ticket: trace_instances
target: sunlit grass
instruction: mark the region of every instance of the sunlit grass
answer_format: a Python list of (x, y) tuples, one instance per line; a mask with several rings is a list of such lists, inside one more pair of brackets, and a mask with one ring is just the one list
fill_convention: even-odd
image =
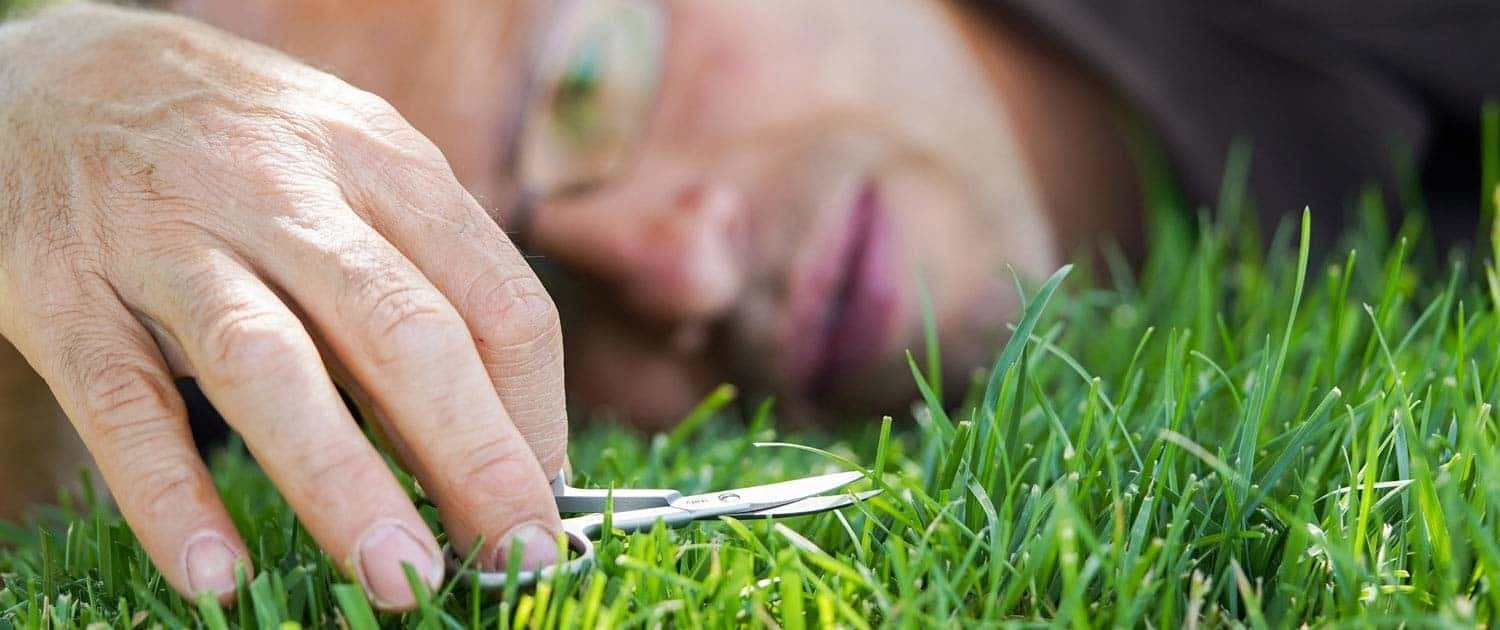
[[(1353, 230), (1343, 241), (1359, 252), (1311, 254), (1306, 225), (1288, 224), (1265, 249), (1233, 211), (1202, 225), (1163, 210), (1152, 220), (1153, 249), (1137, 281), (1099, 289), (1087, 269), (1028, 290), (1027, 309), (992, 370), (971, 379), (969, 402), (953, 410), (924, 405), (898, 419), (855, 426), (844, 434), (777, 435), (769, 405), (742, 421), (724, 417), (734, 392), (723, 388), (679, 430), (649, 439), (611, 426), (584, 427), (576, 434), (573, 460), (580, 482), (703, 490), (784, 479), (839, 467), (842, 458), (874, 471), (885, 495), (846, 511), (777, 523), (725, 522), (604, 539), (593, 572), (507, 593), (477, 593), (458, 578), (405, 618), (377, 616), (315, 548), (254, 464), (237, 448), (215, 459), (212, 469), (262, 571), (242, 587), (239, 606), (227, 610), (178, 599), (158, 576), (117, 515), (86, 505), (50, 514), (39, 527), (6, 529), (13, 551), (0, 552), (0, 627), (152, 622), (215, 627), (386, 623), (547, 627), (562, 625), (898, 625), (980, 620), (1053, 620), (1067, 624), (1178, 627), (1186, 621), (1278, 626), (1305, 621), (1425, 619), (1466, 624), (1490, 620), (1500, 604), (1489, 578), (1500, 573), (1500, 436), (1492, 404), (1500, 377), (1500, 324), (1481, 268), (1431, 255), (1419, 216), (1390, 236), (1376, 224)], [(920, 351), (911, 364), (930, 400), (940, 400), (938, 380), (922, 377)], [(779, 440), (819, 447), (825, 452), (754, 444)]]

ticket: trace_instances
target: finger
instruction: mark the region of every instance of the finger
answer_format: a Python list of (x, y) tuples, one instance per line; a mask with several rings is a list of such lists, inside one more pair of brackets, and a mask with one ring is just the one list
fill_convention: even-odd
[(451, 302), (466, 323), (493, 386), (520, 432), (525, 436), (548, 475), (560, 471), (566, 459), (567, 430), (562, 341), (557, 310), (540, 281), (500, 227), (456, 179), (440, 154), (418, 136), (412, 140), (421, 159), (389, 159), (380, 159), (389, 153), (376, 150), (348, 158), (345, 172), (353, 174), (343, 193), (358, 212), (380, 231)]
[[(176, 590), (189, 598), (210, 591), (224, 604), (234, 597), (236, 564), (251, 572), (250, 559), (193, 444), (184, 407), (170, 375), (148, 332), (137, 322), (102, 279), (88, 275), (78, 292), (58, 297), (55, 288), (64, 282), (46, 282), (53, 301), (39, 295), (29, 319), (36, 324), (17, 336), (18, 345), (45, 379), (96, 461), (123, 514), (153, 562)], [(59, 309), (60, 304), (83, 305)]]
[(467, 325), (447, 300), (410, 262), (338, 200), (329, 200), (327, 209), (303, 208), (318, 213), (320, 229), (317, 233), (282, 232), (282, 240), (257, 245), (254, 251), (276, 251), (281, 255), (262, 263), (268, 276), (282, 288), (316, 326), (323, 341), (372, 401), (386, 424), (383, 432), (441, 509), (451, 538), (462, 548), (482, 538), (486, 546), (480, 559), (487, 568), (505, 566), (506, 553), (515, 539), (525, 544), (524, 565), (534, 569), (556, 560), (555, 542), (560, 523), (546, 474), (501, 403), (478, 356)]
[(385, 609), (409, 609), (416, 604), (402, 565), (409, 564), (431, 589), (440, 586), (444, 568), (436, 541), (380, 456), (362, 434), (339, 397), (303, 324), (262, 281), (230, 255), (210, 250), (187, 260), (160, 267), (180, 270), (159, 284), (160, 290), (139, 297), (136, 303), (179, 343), (197, 375), (199, 385), (228, 423), (243, 436), (245, 443), (321, 547), (339, 561), (345, 572), (358, 578), (376, 604)]

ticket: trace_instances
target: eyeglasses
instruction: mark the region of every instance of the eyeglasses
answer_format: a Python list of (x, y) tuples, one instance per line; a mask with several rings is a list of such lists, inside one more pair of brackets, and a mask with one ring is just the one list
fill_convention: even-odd
[(667, 36), (667, 11), (658, 0), (570, 0), (556, 3), (527, 45), (528, 62), (523, 65), (523, 95), (513, 119), (512, 142), (505, 164), (520, 201), (508, 227), (524, 237), (536, 202), (578, 195), (597, 188), (618, 175), (645, 131), (657, 96)]

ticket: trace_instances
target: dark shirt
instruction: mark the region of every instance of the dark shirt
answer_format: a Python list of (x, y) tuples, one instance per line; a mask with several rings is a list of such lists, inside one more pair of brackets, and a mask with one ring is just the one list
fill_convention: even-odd
[(1018, 19), (1066, 49), (1099, 74), (1149, 119), (1169, 152), (1184, 191), (1193, 203), (1212, 204), (1217, 196), (1229, 148), (1238, 138), (1248, 140), (1252, 152), (1249, 185), (1252, 201), (1269, 222), (1310, 205), (1320, 226), (1345, 218), (1362, 186), (1376, 181), (1393, 194), (1399, 189), (1403, 151), (1409, 159), (1405, 173), (1419, 177), (1431, 218), (1441, 232), (1468, 234), (1475, 228), (1480, 200), (1479, 123), (1483, 100), (1500, 97), (1500, 2), (1473, 0), (1256, 1), (1124, 0), (977, 0), (978, 6), (996, 19)]

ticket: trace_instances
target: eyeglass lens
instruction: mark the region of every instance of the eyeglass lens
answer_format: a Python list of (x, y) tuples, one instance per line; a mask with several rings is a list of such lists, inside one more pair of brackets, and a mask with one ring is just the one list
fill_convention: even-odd
[(666, 31), (664, 11), (657, 3), (638, 0), (586, 0), (567, 4), (549, 27), (533, 69), (535, 73), (517, 153), (518, 183), (532, 198), (549, 198), (591, 188), (615, 175), (644, 131), (658, 88)]

